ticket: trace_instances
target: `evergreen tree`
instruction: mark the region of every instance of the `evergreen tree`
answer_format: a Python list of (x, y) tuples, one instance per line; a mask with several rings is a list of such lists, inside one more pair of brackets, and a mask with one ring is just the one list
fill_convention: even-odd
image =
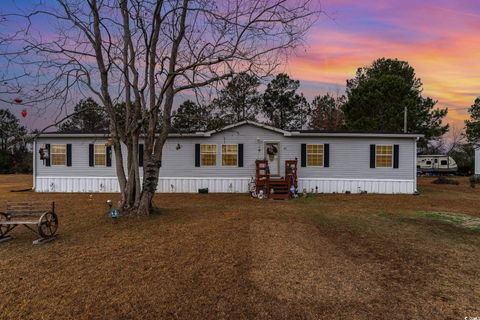
[(287, 74), (278, 74), (268, 85), (263, 96), (263, 103), (262, 110), (268, 124), (281, 129), (290, 130), (301, 129), (307, 125), (308, 116), (310, 112), (310, 106), (303, 94), (298, 94), (297, 91), (300, 85), (299, 81), (291, 79)]
[(240, 73), (234, 77), (219, 93), (217, 98), (212, 101), (212, 108), (217, 111), (217, 115), (221, 115), (221, 120), (225, 125), (235, 123), (244, 120), (252, 120), (257, 121), (256, 116), (259, 112), (262, 101), (262, 97), (258, 90), (260, 82), (256, 77), (247, 73)]
[(343, 125), (344, 120), (344, 116), (342, 110), (343, 105), (346, 99), (343, 95), (336, 98), (328, 93), (322, 96), (322, 95), (315, 97), (311, 104), (312, 112), (309, 125), (312, 129), (330, 130), (334, 131), (340, 129)]
[(80, 100), (75, 107), (73, 116), (58, 126), (58, 131), (63, 132), (73, 132), (77, 131), (86, 132), (109, 131), (109, 123), (107, 119), (107, 116), (103, 108), (96, 102), (91, 98)]
[(199, 105), (191, 100), (187, 100), (183, 102), (173, 114), (172, 118), (172, 128), (174, 131), (185, 132), (190, 132), (203, 131), (207, 129), (211, 116), (209, 115), (209, 111), (207, 107)]
[(20, 123), (18, 119), (7, 109), (0, 109), (0, 173), (31, 172), (31, 154), (28, 150), (27, 145), (30, 141), (29, 137), (27, 137), (27, 131)]
[(473, 105), (468, 109), (468, 111), (470, 115), (470, 120), (466, 120), (465, 123), (465, 133), (467, 138), (469, 142), (474, 143), (478, 143), (480, 139), (480, 97), (477, 97)]
[(407, 107), (407, 131), (424, 134), (426, 140), (439, 137), (448, 131), (448, 125), (443, 125), (442, 120), (447, 114), (447, 109), (434, 109), (437, 102), (427, 97), (422, 97), (422, 82), (416, 75), (414, 70), (407, 62), (403, 61), (382, 58), (377, 60), (370, 66), (358, 69), (355, 78), (347, 81), (347, 101), (343, 107), (346, 128), (351, 130), (380, 131), (402, 132), (404, 125), (404, 108)]

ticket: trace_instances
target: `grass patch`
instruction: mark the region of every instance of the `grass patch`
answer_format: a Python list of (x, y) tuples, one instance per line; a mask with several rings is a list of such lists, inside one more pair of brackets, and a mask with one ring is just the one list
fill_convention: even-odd
[(456, 226), (476, 231), (480, 231), (480, 218), (464, 214), (444, 212), (421, 212), (417, 212), (423, 217), (428, 219), (442, 222), (452, 224)]

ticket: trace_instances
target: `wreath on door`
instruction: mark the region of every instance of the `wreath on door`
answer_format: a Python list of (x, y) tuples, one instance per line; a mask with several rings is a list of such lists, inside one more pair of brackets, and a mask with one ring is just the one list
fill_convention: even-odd
[(278, 150), (276, 146), (272, 144), (270, 146), (269, 144), (266, 151), (267, 153), (270, 161), (273, 161), (275, 156), (276, 155), (278, 154)]

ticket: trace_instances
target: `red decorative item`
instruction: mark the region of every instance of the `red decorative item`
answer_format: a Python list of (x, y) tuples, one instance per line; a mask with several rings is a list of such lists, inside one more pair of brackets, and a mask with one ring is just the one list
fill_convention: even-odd
[(23, 100), (20, 98), (15, 98), (14, 101), (15, 102), (18, 104), (22, 103)]
[(22, 110), (21, 114), (24, 119), (27, 115), (27, 112), (24, 108), (24, 110)]

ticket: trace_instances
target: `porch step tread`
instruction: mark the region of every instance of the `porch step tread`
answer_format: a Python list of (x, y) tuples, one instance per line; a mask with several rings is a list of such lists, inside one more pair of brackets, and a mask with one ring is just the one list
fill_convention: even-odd
[(287, 194), (271, 194), (269, 197), (272, 199), (277, 200), (281, 200), (290, 198), (289, 197), (289, 195)]

